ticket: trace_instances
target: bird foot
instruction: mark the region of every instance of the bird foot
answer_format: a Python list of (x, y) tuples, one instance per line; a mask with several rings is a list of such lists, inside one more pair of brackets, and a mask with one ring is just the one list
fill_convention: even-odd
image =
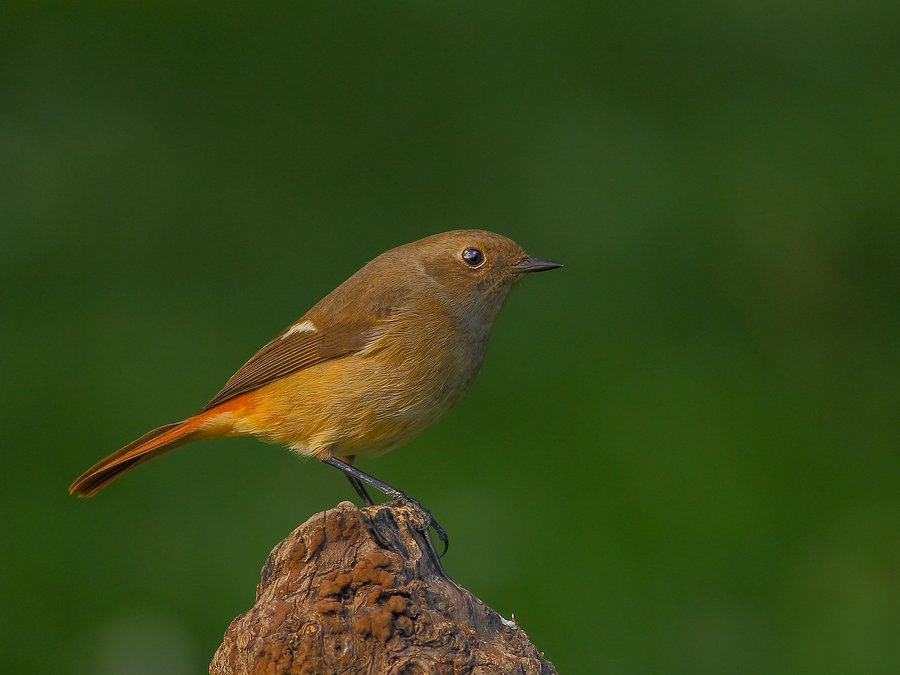
[(419, 514), (422, 518), (423, 522), (422, 526), (418, 529), (427, 535), (429, 528), (434, 530), (443, 545), (443, 551), (438, 557), (442, 557), (446, 554), (449, 547), (449, 540), (447, 532), (435, 519), (429, 510), (424, 507), (416, 500), (406, 495), (398, 496), (393, 497), (389, 502), (393, 505), (404, 504), (413, 507)]

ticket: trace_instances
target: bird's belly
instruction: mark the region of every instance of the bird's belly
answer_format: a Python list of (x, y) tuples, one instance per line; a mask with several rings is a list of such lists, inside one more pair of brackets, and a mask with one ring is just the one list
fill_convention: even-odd
[(255, 403), (252, 412), (248, 407), (246, 418), (249, 423), (247, 432), (290, 447), (303, 454), (319, 456), (343, 456), (384, 453), (410, 441), (446, 414), (458, 401), (471, 384), (480, 366), (459, 358), (443, 362), (425, 359), (413, 364), (407, 359), (391, 358), (384, 350), (372, 356), (358, 354), (324, 363), (296, 372), (257, 390), (251, 398)]

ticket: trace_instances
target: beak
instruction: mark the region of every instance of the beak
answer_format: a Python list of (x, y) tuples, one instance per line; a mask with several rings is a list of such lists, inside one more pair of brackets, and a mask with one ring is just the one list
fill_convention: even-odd
[(545, 259), (538, 258), (524, 257), (513, 266), (513, 271), (517, 273), (531, 273), (559, 268), (563, 266), (561, 263)]

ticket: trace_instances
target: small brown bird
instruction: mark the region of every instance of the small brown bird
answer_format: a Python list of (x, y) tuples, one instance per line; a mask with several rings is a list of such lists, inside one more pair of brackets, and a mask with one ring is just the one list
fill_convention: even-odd
[[(285, 445), (301, 455), (312, 456), (344, 471), (365, 503), (372, 504), (363, 482), (391, 497), (422, 506), (400, 491), (352, 466), (356, 455), (384, 453), (406, 443), (446, 414), (469, 388), (480, 369), (494, 321), (512, 286), (528, 273), (559, 268), (560, 263), (529, 257), (516, 243), (500, 235), (480, 230), (458, 230), (435, 235), (389, 250), (368, 263), (253, 356), (200, 412), (186, 420), (156, 428), (91, 467), (71, 485), (70, 492), (87, 498), (129, 469), (187, 442), (207, 438), (248, 435)], [(446, 532), (422, 509), (446, 546)]]

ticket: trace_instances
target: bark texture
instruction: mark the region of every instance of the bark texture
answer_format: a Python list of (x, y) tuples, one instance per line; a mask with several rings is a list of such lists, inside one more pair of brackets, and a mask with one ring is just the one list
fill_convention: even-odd
[(557, 673), (552, 664), (531, 644), (523, 630), (503, 618), (447, 576), (422, 526), (421, 513), (405, 505), (387, 504), (359, 509), (348, 501), (317, 514), (296, 529), (272, 551), (262, 571), (254, 607), (231, 623), (210, 665), (210, 674), (246, 675), (327, 674), (337, 673), (458, 674), (514, 673), (524, 675)]

